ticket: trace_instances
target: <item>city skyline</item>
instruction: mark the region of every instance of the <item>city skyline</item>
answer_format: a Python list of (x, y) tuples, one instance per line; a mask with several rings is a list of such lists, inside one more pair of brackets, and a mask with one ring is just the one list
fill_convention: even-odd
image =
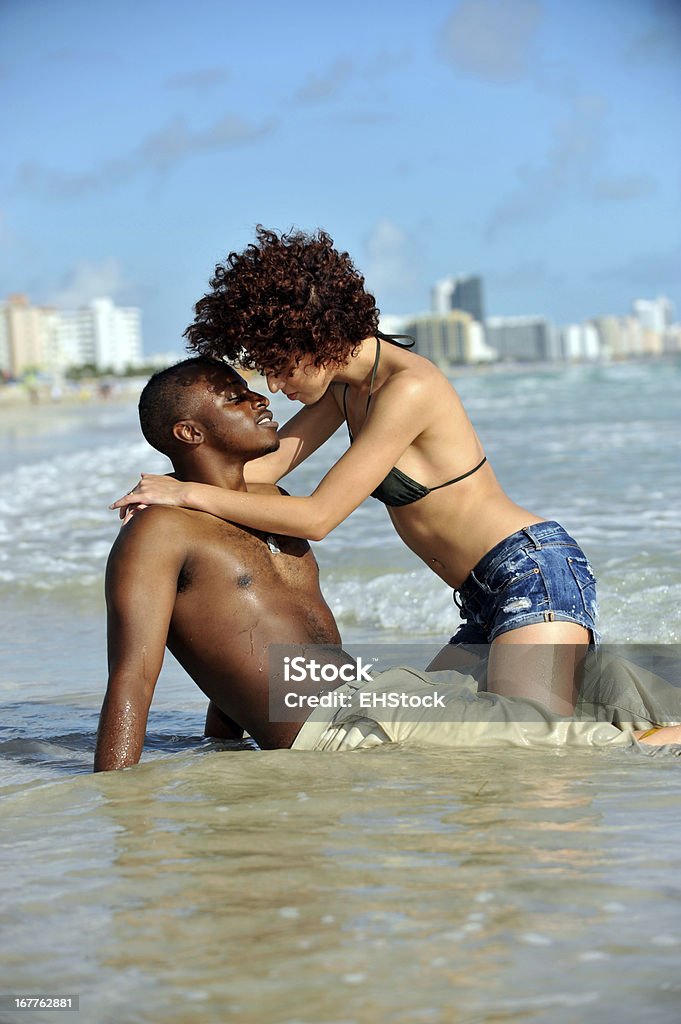
[[(381, 316), (379, 328), (388, 333), (402, 333), (413, 337), (416, 352), (426, 356), (445, 370), (459, 364), (479, 364), (511, 360), (561, 363), (681, 354), (681, 323), (674, 321), (674, 304), (666, 297), (633, 299), (629, 314), (591, 317), (585, 321), (558, 326), (542, 315), (484, 317), (484, 280), (478, 276), (459, 276), (436, 282), (431, 289), (431, 310), (399, 316)], [(54, 379), (81, 367), (92, 367), (101, 373), (127, 373), (137, 368), (174, 364), (185, 353), (144, 351), (141, 327), (142, 310), (136, 307), (117, 307), (110, 297), (99, 297), (73, 309), (33, 305), (25, 294), (15, 293), (0, 301), (0, 381), (40, 373)]]
[(53, 306), (33, 306), (25, 294), (15, 293), (0, 301), (0, 377), (18, 378), (38, 372), (56, 378), (73, 369), (91, 366), (102, 372), (124, 373), (132, 367), (144, 364), (140, 308), (117, 306), (109, 296), (97, 297), (76, 308), (66, 309)]
[(435, 0), (424, 10), (399, 0), (388, 9), (353, 1), (321, 10), (306, 0), (286, 9), (271, 2), (246, 8), (199, 0), (189, 8), (176, 2), (138, 4), (121, 0), (115, 14), (81, 0), (6, 2), (0, 10), (0, 87), (5, 93), (5, 162), (0, 174), (0, 295), (24, 291), (36, 303), (76, 307), (101, 295), (144, 309), (146, 351), (183, 350), (181, 336), (218, 260), (252, 241), (256, 222), (279, 229), (324, 227), (352, 256), (384, 313), (405, 315), (426, 307), (429, 284), (460, 272), (483, 276), (488, 317), (541, 313), (557, 324), (626, 312), (635, 298), (665, 295), (680, 309), (681, 134), (677, 128), (681, 87), (681, 12), (668, 0), (605, 1), (595, 6), (583, 0)]

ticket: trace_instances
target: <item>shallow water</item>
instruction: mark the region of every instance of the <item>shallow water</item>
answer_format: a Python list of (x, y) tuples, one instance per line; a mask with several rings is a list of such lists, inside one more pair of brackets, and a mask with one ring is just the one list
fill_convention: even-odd
[(679, 904), (678, 759), (576, 752), (540, 756), (522, 751), (479, 754), (388, 749), (333, 755), (286, 752), (183, 751), (122, 774), (70, 778), (17, 792), (5, 800), (1, 875), (13, 885), (2, 919), (6, 988), (79, 993), (82, 1019), (93, 1022), (144, 1021), (372, 1022), (377, 1021), (677, 1021), (681, 997)]
[[(140, 442), (131, 404), (40, 410), (27, 427), (0, 422), (0, 600), (2, 607), (0, 790), (4, 815), (0, 855), (0, 994), (80, 994), (79, 1020), (89, 1022), (226, 1021), (321, 1024), (360, 1022), (653, 1021), (681, 1021), (679, 757), (626, 751), (462, 752), (390, 748), (341, 754), (226, 749), (201, 739), (205, 701), (169, 656), (154, 701), (142, 766), (104, 777), (90, 774), (105, 668), (101, 572), (117, 527), (105, 505), (134, 482), (138, 468), (163, 471), (166, 463)], [(500, 478), (516, 499), (543, 515), (559, 518), (586, 547), (599, 577), (605, 637), (612, 641), (678, 642), (681, 593), (678, 522), (681, 373), (676, 363), (467, 375), (458, 385)], [(450, 593), (392, 537), (382, 508), (371, 500), (317, 549), (325, 591), (348, 641), (446, 639), (457, 625)], [(330, 455), (298, 472), (289, 489), (303, 493), (317, 482)], [(346, 444), (341, 434), (331, 442), (331, 455)], [(27, 1017), (0, 1010), (0, 1022)]]

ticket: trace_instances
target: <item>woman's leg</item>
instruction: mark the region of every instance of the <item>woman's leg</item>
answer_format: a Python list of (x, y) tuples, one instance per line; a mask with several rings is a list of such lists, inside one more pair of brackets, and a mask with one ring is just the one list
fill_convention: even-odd
[(487, 682), (487, 690), (506, 697), (519, 697), (538, 701), (557, 714), (569, 716), (573, 713), (583, 682), (584, 662), (591, 637), (590, 631), (577, 623), (568, 621), (552, 621), (535, 623), (506, 631), (497, 636), (490, 648)]

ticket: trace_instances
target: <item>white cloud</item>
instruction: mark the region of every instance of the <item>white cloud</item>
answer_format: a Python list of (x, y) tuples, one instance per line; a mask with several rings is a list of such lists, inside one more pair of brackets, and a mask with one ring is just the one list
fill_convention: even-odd
[(529, 69), (532, 45), (543, 15), (543, 7), (540, 0), (463, 0), (456, 7), (439, 32), (437, 44), (441, 57), (457, 71), (504, 83), (519, 78)]
[(166, 84), (167, 88), (194, 91), (200, 93), (221, 85), (230, 80), (231, 76), (228, 70), (223, 67), (213, 67), (177, 73), (167, 79)]
[(387, 217), (378, 221), (364, 243), (367, 256), (365, 271), (365, 277), (368, 290), (384, 299), (395, 302), (405, 293), (413, 289), (418, 283), (418, 276), (416, 272), (417, 261), (414, 250), (415, 246), (413, 239), (398, 225)]
[(321, 75), (310, 74), (305, 83), (295, 92), (293, 100), (300, 103), (312, 103), (323, 102), (336, 96), (355, 71), (355, 66), (349, 59), (339, 58)]
[(653, 194), (656, 190), (656, 183), (650, 175), (643, 174), (604, 178), (596, 182), (594, 189), (594, 197), (599, 200), (614, 201), (628, 201), (638, 199)]
[(577, 97), (568, 116), (556, 125), (551, 143), (542, 162), (534, 164), (525, 163), (516, 170), (516, 185), (496, 205), (486, 226), (486, 235), (488, 239), (496, 236), (499, 231), (511, 225), (546, 217), (562, 206), (568, 197), (584, 191), (592, 179), (605, 137), (606, 104), (602, 97), (594, 95)]
[(633, 40), (626, 55), (629, 61), (647, 64), (656, 64), (662, 61), (672, 60), (678, 70), (681, 59), (681, 8), (676, 0), (655, 0), (649, 13), (651, 20), (649, 26)]
[(48, 291), (47, 302), (60, 308), (75, 308), (99, 297), (107, 297), (124, 300), (131, 287), (125, 276), (121, 263), (113, 258), (97, 262), (80, 262), (65, 274), (57, 285)]
[(161, 127), (151, 133), (127, 155), (105, 161), (91, 170), (80, 174), (58, 171), (37, 162), (27, 162), (21, 165), (17, 174), (17, 184), (22, 190), (50, 199), (69, 199), (99, 188), (114, 186), (132, 179), (149, 170), (165, 173), (195, 153), (227, 149), (256, 141), (274, 130), (275, 122), (271, 119), (259, 125), (250, 124), (238, 115), (225, 114), (203, 130), (192, 128), (182, 116), (174, 117)]

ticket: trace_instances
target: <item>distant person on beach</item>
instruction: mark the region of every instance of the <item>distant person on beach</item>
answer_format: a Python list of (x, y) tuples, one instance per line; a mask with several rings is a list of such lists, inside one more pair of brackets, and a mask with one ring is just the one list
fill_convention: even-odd
[[(586, 746), (631, 745), (641, 729), (654, 733), (643, 742), (676, 742), (675, 733), (652, 728), (653, 719), (633, 720), (628, 732), (608, 722), (561, 720), (537, 703), (480, 694), (472, 677), (449, 672), (446, 679), (409, 669), (392, 669), (368, 683), (339, 685), (332, 705), (314, 709), (314, 701), (302, 701), (299, 716), (292, 722), (271, 721), (268, 652), (271, 644), (313, 645), (340, 667), (354, 664), (341, 650), (338, 628), (320, 590), (316, 562), (306, 541), (236, 525), (198, 510), (160, 506), (139, 510), (122, 529), (111, 551), (106, 578), (108, 621), (109, 679), (100, 719), (95, 756), (96, 772), (136, 765), (142, 753), (149, 709), (167, 646), (210, 701), (206, 721), (206, 736), (238, 741), (247, 732), (261, 747), (335, 750), (371, 746), (390, 741), (442, 746), (508, 745), (553, 747), (565, 743)], [(276, 451), (279, 441), (267, 398), (250, 390), (245, 380), (224, 363), (197, 357), (159, 372), (150, 379), (140, 397), (140, 423), (148, 442), (171, 458), (177, 478), (242, 494), (282, 494), (273, 484), (246, 484), (244, 470), (247, 463)], [(439, 716), (376, 710), (358, 713), (350, 701), (356, 692), (379, 696), (399, 693), (432, 708), (436, 689), (444, 711)], [(311, 680), (302, 689), (313, 698), (328, 687)]]
[[(454, 387), (434, 364), (378, 330), (379, 310), (347, 253), (337, 251), (326, 232), (280, 234), (258, 227), (256, 242), (217, 265), (210, 290), (197, 304), (195, 320), (186, 331), (190, 348), (201, 354), (236, 362), (264, 373), (270, 388), (305, 406), (279, 430), (279, 449), (247, 467), (246, 480), (268, 485), (278, 482), (323, 444), (345, 421), (350, 446), (309, 497), (284, 497), (274, 490), (246, 493), (149, 474), (113, 506), (123, 509), (137, 502), (194, 508), (265, 532), (320, 541), (371, 495), (385, 504), (398, 535), (449, 587), (465, 621), (451, 639), (447, 658), (439, 657), (437, 667), (458, 663), (472, 645), (491, 645), (488, 686), (496, 693), (539, 698), (559, 713), (573, 709), (587, 646), (598, 644), (596, 582), (589, 562), (576, 541), (558, 524), (521, 508), (504, 493)], [(537, 672), (520, 671), (518, 646), (536, 645)], [(532, 436), (527, 437), (527, 466), (531, 474)]]

